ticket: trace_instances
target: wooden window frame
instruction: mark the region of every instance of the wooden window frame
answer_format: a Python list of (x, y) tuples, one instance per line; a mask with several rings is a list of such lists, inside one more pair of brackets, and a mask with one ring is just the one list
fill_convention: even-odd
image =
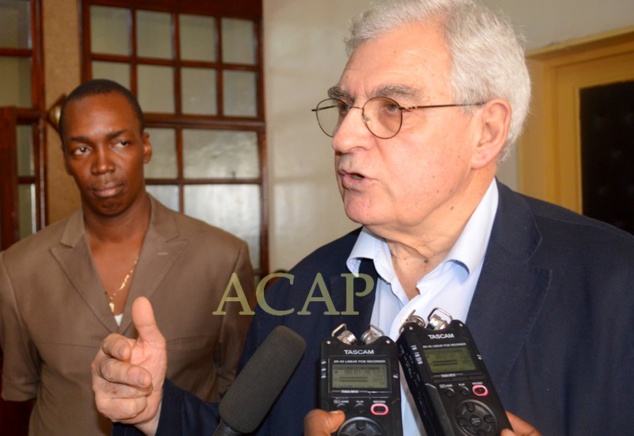
[[(26, 58), (30, 59), (31, 67), (31, 107), (16, 107), (4, 113), (9, 117), (4, 123), (5, 128), (9, 127), (7, 120), (14, 120), (14, 130), (17, 126), (30, 125), (32, 134), (34, 174), (27, 176), (21, 176), (17, 174), (16, 144), (16, 131), (11, 136), (11, 144), (4, 139), (5, 144), (3, 154), (12, 159), (4, 161), (0, 167), (3, 174), (2, 183), (18, 184), (14, 187), (8, 186), (3, 187), (0, 211), (2, 209), (2, 242), (1, 249), (5, 249), (19, 239), (19, 230), (18, 185), (31, 184), (35, 187), (35, 214), (34, 218), (36, 231), (41, 229), (47, 224), (46, 161), (46, 153), (44, 144), (46, 144), (46, 122), (44, 71), (44, 64), (42, 51), (42, 0), (30, 0), (30, 10), (31, 48), (0, 48), (0, 55)], [(7, 165), (14, 165), (11, 169), (2, 168)], [(8, 148), (13, 146), (14, 150), (9, 152)]]
[[(264, 90), (263, 67), (262, 0), (233, 0), (229, 2), (214, 2), (203, 0), (195, 0), (184, 2), (177, 0), (81, 0), (81, 24), (82, 28), (81, 45), (82, 82), (92, 79), (92, 64), (93, 60), (127, 62), (131, 67), (130, 88), (134, 95), (138, 95), (138, 84), (136, 67), (140, 64), (170, 66), (175, 70), (175, 87), (174, 92), (175, 114), (144, 112), (146, 128), (168, 128), (176, 130), (177, 172), (176, 178), (162, 179), (146, 178), (147, 185), (164, 185), (177, 187), (179, 199), (179, 210), (184, 212), (184, 186), (201, 185), (258, 185), (260, 190), (260, 205), (259, 268), (254, 265), (256, 274), (262, 276), (267, 275), (269, 267), (268, 244), (268, 189)], [(122, 7), (130, 11), (134, 15), (137, 10), (144, 10), (171, 13), (173, 18), (176, 14), (185, 14), (213, 16), (219, 25), (221, 18), (232, 18), (248, 20), (254, 22), (254, 32), (257, 42), (255, 52), (255, 65), (249, 65), (222, 63), (222, 45), (220, 25), (216, 26), (217, 59), (213, 62), (183, 61), (177, 54), (180, 49), (176, 39), (174, 50), (175, 56), (168, 60), (139, 57), (136, 52), (136, 19), (133, 15), (131, 26), (132, 53), (123, 56), (117, 55), (93, 54), (91, 50), (90, 31), (90, 6)], [(257, 137), (259, 165), (259, 176), (254, 178), (203, 178), (185, 178), (183, 174), (183, 147), (182, 130), (198, 128), (208, 130), (227, 130), (255, 132)], [(218, 99), (218, 114), (213, 116), (181, 114), (181, 84), (180, 71), (182, 67), (197, 67), (214, 68), (218, 73), (216, 94)], [(226, 69), (232, 71), (247, 71), (256, 73), (257, 103), (257, 115), (252, 117), (223, 116), (222, 72)], [(173, 20), (172, 25), (179, 26), (178, 20)]]

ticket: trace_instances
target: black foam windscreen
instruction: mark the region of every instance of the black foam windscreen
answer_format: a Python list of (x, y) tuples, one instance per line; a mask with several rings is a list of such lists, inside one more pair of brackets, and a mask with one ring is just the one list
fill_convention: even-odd
[(235, 430), (241, 433), (250, 433), (257, 428), (291, 376), (303, 354), (306, 347), (304, 339), (290, 329), (284, 326), (277, 326), (262, 343), (246, 364), (222, 399), (219, 404), (219, 413), (221, 420)]

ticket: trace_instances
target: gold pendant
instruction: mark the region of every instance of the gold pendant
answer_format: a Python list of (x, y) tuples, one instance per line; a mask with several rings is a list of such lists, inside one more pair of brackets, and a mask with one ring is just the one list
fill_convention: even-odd
[(114, 302), (109, 302), (109, 306), (112, 313), (114, 314), (115, 310), (115, 306)]

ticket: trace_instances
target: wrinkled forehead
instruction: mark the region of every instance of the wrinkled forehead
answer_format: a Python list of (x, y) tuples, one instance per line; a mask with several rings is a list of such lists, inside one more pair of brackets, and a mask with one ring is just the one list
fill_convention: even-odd
[(379, 96), (397, 97), (401, 96), (424, 100), (451, 96), (450, 86), (451, 56), (440, 27), (432, 23), (406, 25), (364, 42), (355, 49), (348, 61), (336, 88), (347, 96), (355, 99)]

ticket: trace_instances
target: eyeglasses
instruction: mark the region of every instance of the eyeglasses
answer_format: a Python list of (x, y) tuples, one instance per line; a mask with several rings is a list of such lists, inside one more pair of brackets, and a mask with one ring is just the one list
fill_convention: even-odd
[(333, 137), (351, 108), (360, 109), (364, 123), (370, 132), (375, 136), (381, 139), (389, 139), (397, 135), (402, 125), (403, 111), (421, 109), (474, 106), (484, 104), (484, 103), (458, 104), (451, 104), (416, 106), (404, 107), (399, 105), (395, 100), (385, 97), (374, 97), (367, 100), (362, 107), (353, 106), (337, 98), (328, 98), (318, 103), (316, 108), (312, 110), (316, 115), (319, 126), (326, 135)]

